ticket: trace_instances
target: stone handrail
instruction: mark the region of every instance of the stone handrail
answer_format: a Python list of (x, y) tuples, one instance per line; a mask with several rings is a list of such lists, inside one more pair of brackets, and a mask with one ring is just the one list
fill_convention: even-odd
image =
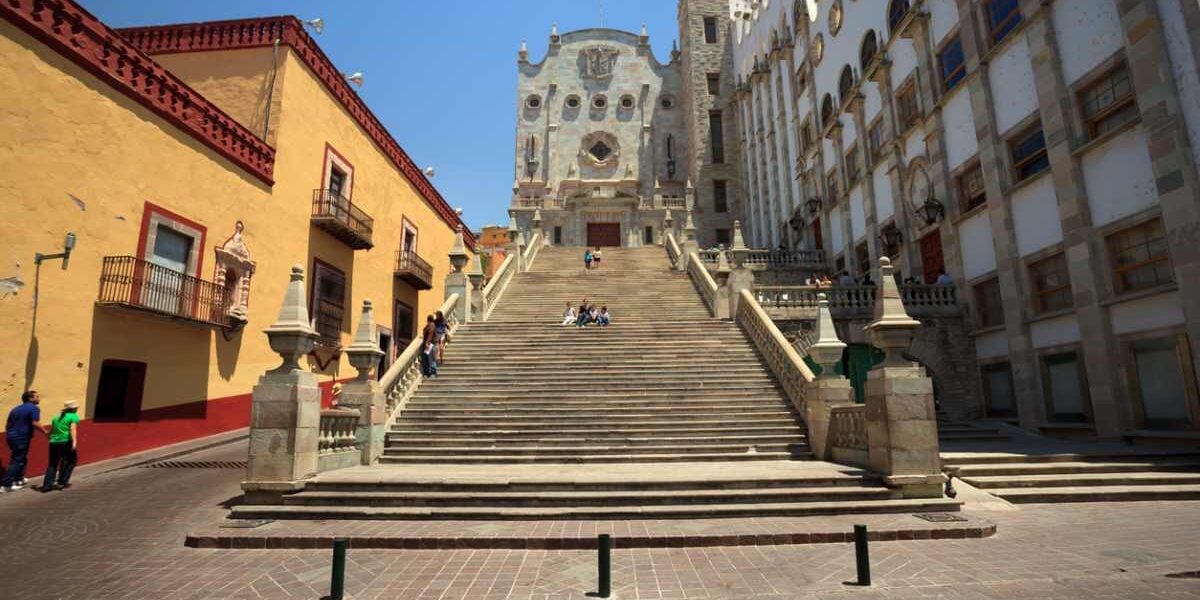
[(829, 436), (833, 448), (864, 451), (868, 450), (868, 446), (866, 426), (866, 406), (861, 404), (837, 406), (832, 408), (830, 413)]
[(359, 410), (349, 409), (325, 409), (321, 411), (319, 431), (318, 448), (318, 454), (329, 454), (339, 452), (359, 451), (359, 447), (356, 438), (356, 430), (360, 414)]
[[(817, 294), (826, 294), (831, 312), (835, 318), (869, 318), (873, 315), (877, 286), (851, 286), (757, 285), (754, 289), (755, 296), (771, 316), (778, 318), (793, 318), (810, 319), (815, 318), (818, 304)], [(922, 318), (959, 316), (961, 312), (955, 287), (924, 284), (908, 284), (900, 286), (901, 296), (906, 307), (913, 316)]]
[[(747, 254), (745, 265), (753, 270), (762, 270), (770, 268), (781, 269), (823, 269), (828, 267), (825, 261), (825, 254), (823, 250), (752, 250)], [(713, 269), (717, 264), (720, 250), (699, 250), (701, 261)], [(728, 260), (732, 263), (733, 259), (732, 255), (726, 250)]]
[(677, 265), (681, 254), (681, 251), (673, 233), (669, 232), (666, 235), (666, 242), (664, 245), (668, 254), (668, 258), (669, 258), (673, 267)]
[(495, 273), (491, 281), (484, 287), (483, 292), (486, 299), (488, 308), (487, 313), (483, 316), (483, 320), (487, 319), (505, 290), (517, 267), (514, 253), (509, 253)]
[[(380, 390), (387, 399), (389, 419), (389, 424), (393, 421), (404, 404), (416, 391), (423, 379), (420, 364), (420, 355), (422, 351), (422, 341), (419, 336), (410, 343), (380, 379)], [(446, 317), (449, 330), (452, 334), (459, 325), (454, 309), (461, 298), (458, 294), (452, 294), (439, 308)]]
[(736, 321), (748, 333), (786, 393), (796, 410), (803, 414), (807, 384), (815, 377), (800, 355), (759, 304), (750, 290), (742, 289), (737, 307)]
[(692, 252), (688, 257), (688, 272), (691, 278), (700, 292), (711, 313), (715, 316), (717, 313), (716, 300), (718, 285), (700, 259), (697, 253)]
[(524, 258), (524, 268), (527, 269), (531, 267), (542, 246), (542, 236), (540, 232), (534, 234), (527, 245), (523, 258)]

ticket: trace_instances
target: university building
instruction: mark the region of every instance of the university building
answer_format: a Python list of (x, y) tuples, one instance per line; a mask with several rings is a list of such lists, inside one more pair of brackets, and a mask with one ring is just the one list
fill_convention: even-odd
[(952, 278), (965, 311), (968, 341), (978, 365), (978, 385), (982, 400), (973, 415), (1011, 419), (1026, 428), (1064, 437), (1193, 437), (1200, 425), (1196, 378), (1200, 363), (1200, 183), (1200, 74), (1200, 5), (1188, 0), (897, 0), (733, 1), (730, 10), (735, 95), (722, 117), (737, 124), (746, 235), (751, 246), (825, 251), (829, 271), (878, 276), (877, 257), (889, 255), (904, 279), (932, 284), (943, 270)]
[[(42, 392), (45, 419), (69, 399), (79, 402), (85, 420), (80, 429), (82, 458), (92, 461), (248, 426), (251, 390), (262, 373), (280, 364), (261, 331), (275, 320), (292, 265), (304, 267), (307, 305), (320, 340), (306, 362), (325, 388), (354, 374), (343, 351), (365, 298), (372, 300), (383, 367), (416, 335), (418, 320), (442, 304), (448, 253), (463, 222), (323, 52), (304, 24), (291, 16), (113, 30), (71, 0), (40, 2), (21, 0), (0, 5), (0, 73), (7, 82), (2, 91), (0, 170), (15, 176), (0, 192), (0, 257), (7, 290), (0, 299), (0, 410), (8, 411), (26, 388)], [(35, 254), (60, 253), (69, 232), (74, 243), (68, 260), (34, 261)]]

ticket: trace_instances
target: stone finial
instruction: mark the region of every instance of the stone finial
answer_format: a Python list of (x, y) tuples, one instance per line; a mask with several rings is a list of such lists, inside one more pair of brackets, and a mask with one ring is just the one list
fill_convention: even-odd
[(642, 39), (648, 38), (648, 29), (646, 23), (642, 23), (641, 27), (640, 36)]
[(514, 211), (510, 211), (510, 217), (507, 232), (509, 239), (511, 243), (516, 243), (520, 231), (517, 224), (516, 216)]
[(356, 382), (366, 382), (371, 372), (378, 364), (379, 359), (384, 353), (378, 346), (376, 330), (376, 325), (373, 318), (373, 306), (371, 300), (364, 298), (360, 320), (353, 342), (346, 350), (350, 363), (358, 371)]
[(535, 227), (539, 227), (543, 221), (542, 216), (540, 212), (540, 208), (535, 208), (534, 215), (533, 213), (532, 221)]
[(519, 61), (528, 61), (528, 49), (526, 40), (522, 39), (521, 41), (519, 53)]
[(482, 267), (483, 260), (482, 259), (483, 255), (477, 254), (471, 262), (471, 269), (467, 274), (474, 288), (478, 290), (482, 288), (485, 277), (485, 274)]
[(454, 273), (460, 273), (465, 266), (470, 256), (466, 250), (462, 225), (458, 224), (456, 228), (454, 244), (448, 254)]
[(664, 218), (663, 220), (665, 227), (669, 228), (673, 225), (673, 220), (670, 209), (666, 209), (664, 214)]
[(821, 378), (830, 378), (837, 377), (834, 371), (836, 363), (841, 360), (846, 344), (839, 339), (829, 308), (828, 299), (826, 293), (818, 293), (818, 314), (816, 322), (817, 341), (809, 348), (808, 353), (822, 368)]
[(717, 252), (717, 268), (716, 270), (719, 275), (727, 275), (731, 270), (727, 255), (726, 249), (722, 245)]
[(912, 319), (905, 309), (898, 286), (893, 275), (894, 269), (889, 258), (885, 256), (879, 259), (880, 271), (880, 280), (877, 285), (875, 305), (875, 320), (864, 328), (870, 336), (873, 344), (886, 353), (884, 366), (910, 366), (904, 359), (902, 353), (910, 345), (915, 328), (920, 327), (920, 322)]
[(558, 28), (557, 24), (555, 21), (552, 25), (551, 33), (550, 34), (552, 42), (557, 42), (559, 37)]
[(685, 232), (690, 231), (694, 232), (696, 228), (694, 222), (693, 215), (692, 211), (686, 211), (685, 216), (685, 220), (683, 229)]
[(311, 352), (315, 344), (317, 334), (310, 324), (304, 292), (304, 269), (299, 264), (291, 268), (290, 280), (276, 321), (264, 330), (269, 340), (270, 347), (283, 358), (283, 363), (277, 368), (269, 372), (275, 374), (286, 374), (299, 369), (299, 358)]
[(742, 249), (746, 249), (746, 246), (743, 234), (740, 220), (735, 220), (733, 224), (734, 229), (733, 234), (732, 248), (736, 250)]

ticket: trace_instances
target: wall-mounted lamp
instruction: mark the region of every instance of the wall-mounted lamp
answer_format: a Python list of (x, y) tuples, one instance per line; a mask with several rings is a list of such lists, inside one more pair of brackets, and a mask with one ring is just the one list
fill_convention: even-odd
[(941, 203), (931, 196), (923, 202), (922, 206), (915, 210), (916, 214), (923, 220), (926, 225), (932, 225), (944, 217), (945, 209)]
[(424, 175), (429, 178), (435, 177), (438, 174), (435, 168), (431, 166), (427, 166), (423, 171)]
[(348, 75), (344, 73), (342, 74), (345, 79), (350, 82), (361, 88), (364, 82), (364, 77), (363, 73), (359, 72), (355, 72)]
[(49, 255), (44, 255), (41, 253), (35, 253), (35, 264), (38, 265), (47, 260), (62, 259), (62, 269), (67, 270), (70, 256), (76, 244), (76, 237), (74, 233), (67, 233), (64, 240), (63, 247), (63, 252)]
[(812, 197), (806, 201), (806, 206), (810, 214), (815, 214), (819, 212), (822, 206), (822, 202), (820, 198), (816, 197)]
[(887, 227), (881, 231), (879, 238), (883, 243), (884, 247), (888, 249), (889, 254), (900, 246), (903, 240), (903, 236), (900, 230), (895, 227)]
[(322, 34), (324, 29), (324, 24), (323, 19), (318, 17), (304, 22), (317, 34)]

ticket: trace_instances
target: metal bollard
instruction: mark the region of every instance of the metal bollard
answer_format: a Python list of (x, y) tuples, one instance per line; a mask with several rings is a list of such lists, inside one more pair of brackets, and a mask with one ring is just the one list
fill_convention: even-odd
[(857, 584), (861, 586), (870, 586), (871, 582), (868, 543), (868, 533), (866, 525), (854, 525), (857, 574), (858, 580)]
[(611, 594), (611, 558), (612, 540), (610, 534), (600, 534), (598, 538), (598, 590), (597, 595), (601, 598), (609, 598)]
[(343, 600), (344, 596), (346, 554), (347, 543), (344, 538), (335, 538), (333, 542), (333, 560), (329, 600)]

